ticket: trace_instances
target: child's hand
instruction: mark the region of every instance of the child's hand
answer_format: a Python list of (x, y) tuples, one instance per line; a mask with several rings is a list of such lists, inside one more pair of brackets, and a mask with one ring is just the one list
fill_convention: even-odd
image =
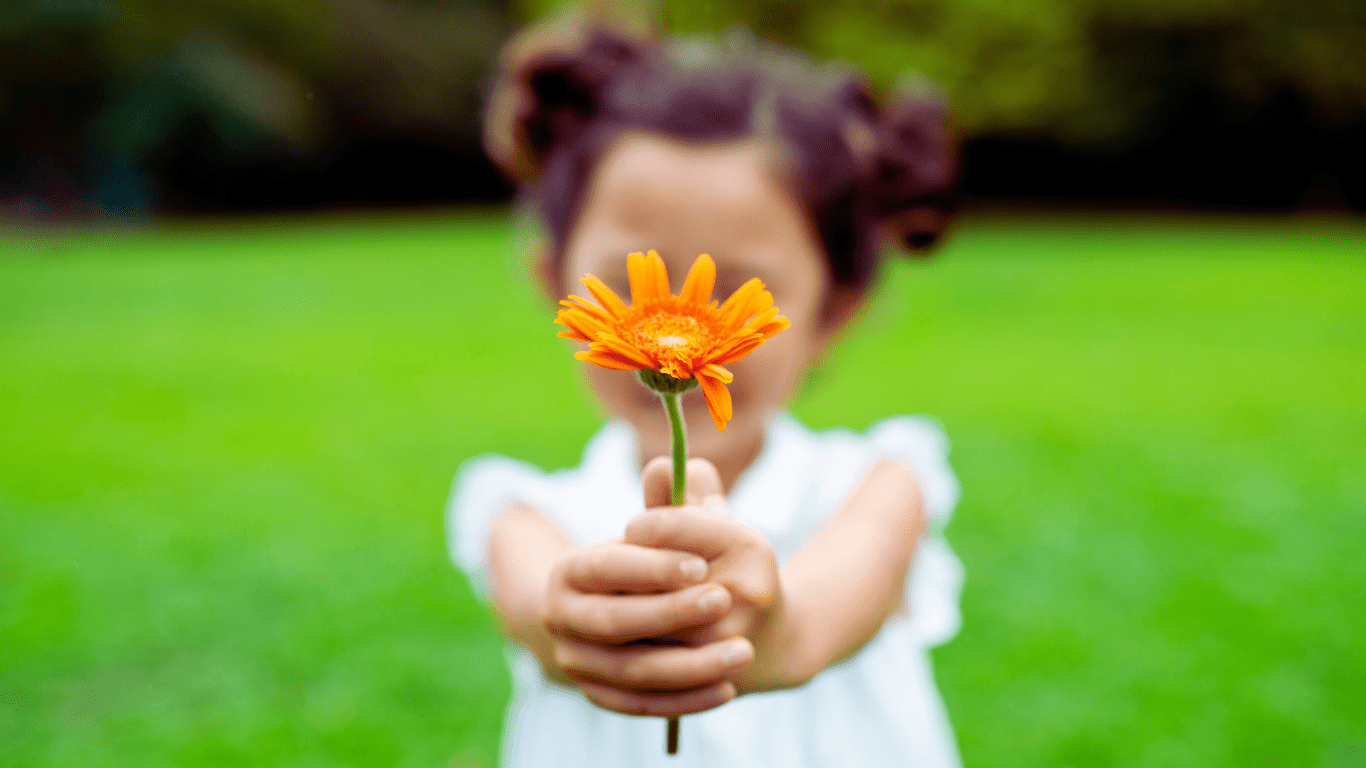
[(625, 539), (629, 544), (697, 554), (709, 561), (709, 583), (725, 586), (731, 598), (729, 610), (719, 620), (675, 634), (671, 637), (699, 647), (732, 638), (746, 638), (753, 647), (754, 662), (732, 679), (740, 693), (786, 688), (803, 682), (792, 672), (793, 635), (786, 620), (780, 571), (771, 545), (762, 534), (732, 520), (726, 507), (718, 472), (711, 463), (703, 459), (690, 459), (687, 468), (687, 506), (668, 507), (670, 496), (670, 463), (665, 459), (655, 459), (644, 470), (646, 512), (629, 523)]
[(675, 716), (709, 709), (735, 698), (736, 688), (728, 679), (751, 661), (752, 651), (747, 640), (721, 640), (694, 646), (654, 644), (649, 640), (713, 623), (725, 616), (732, 605), (729, 591), (715, 584), (701, 583), (708, 575), (707, 563), (697, 555), (616, 541), (567, 551), (551, 569), (540, 619), (552, 640), (549, 657), (541, 659), (551, 675), (578, 684), (588, 698), (603, 707), (629, 714)]

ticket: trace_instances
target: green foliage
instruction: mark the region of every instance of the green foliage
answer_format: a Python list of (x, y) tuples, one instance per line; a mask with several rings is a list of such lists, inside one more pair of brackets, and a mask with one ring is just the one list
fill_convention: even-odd
[[(0, 146), (0, 180), (19, 179), (19, 196), (101, 197), (104, 184), (115, 194), (150, 197), (148, 178), (189, 155), (209, 169), (241, 159), (289, 158), (326, 166), (352, 138), (401, 138), (437, 146), (476, 148), (481, 84), (510, 28), (508, 5), (490, 0), (211, 0), (187, 3), (169, 0), (8, 0), (0, 5)], [(1222, 111), (1219, 125), (1239, 125), (1286, 93), (1307, 103), (1321, 134), (1366, 121), (1366, 4), (1344, 0), (1033, 0), (745, 0), (729, 3), (672, 0), (624, 0), (592, 6), (633, 7), (636, 17), (658, 11), (666, 28), (679, 33), (713, 32), (737, 23), (818, 56), (854, 62), (883, 91), (935, 81), (950, 93), (965, 134), (1039, 135), (1066, 142), (1118, 150), (1166, 131), (1187, 104), (1214, 101)], [(519, 0), (510, 6), (523, 21), (564, 4), (555, 0)]]
[(188, 3), (163, 0), (84, 2), (73, 0), (6, 0), (0, 16), (0, 140), (21, 152), (32, 151), (7, 133), (33, 144), (59, 143), (57, 163), (122, 166), (147, 165), (196, 128), (208, 128), (209, 136), (196, 136), (203, 149), (247, 157), (269, 152), (319, 156), (348, 139), (346, 124), (360, 124), (372, 135), (393, 132), (423, 135), (436, 144), (473, 139), (480, 81), (507, 28), (495, 4), (478, 0), (416, 3), (381, 0), (214, 0)]
[[(491, 765), (507, 686), (497, 630), (446, 559), (442, 509), (454, 469), (468, 456), (495, 450), (551, 467), (571, 465), (598, 422), (551, 320), (554, 308), (533, 293), (501, 218), (166, 225), (146, 231), (0, 233), (0, 704), (0, 764), (32, 766)], [(964, 633), (936, 653), (938, 676), (969, 765), (1246, 766), (1274, 758), (1288, 765), (1357, 766), (1366, 752), (1366, 619), (1360, 542), (1366, 539), (1366, 404), (1366, 279), (1360, 265), (1360, 223), (1073, 219), (970, 219), (932, 262), (894, 264), (880, 299), (795, 406), (811, 425), (861, 428), (890, 413), (929, 412), (944, 420), (965, 494), (948, 536), (968, 567)]]
[(54, 85), (73, 87), (85, 93), (69, 95), (82, 111), (105, 110), (92, 138), (96, 149), (133, 157), (153, 152), (182, 114), (197, 109), (215, 118), (223, 129), (297, 139), (307, 128), (307, 116), (300, 113), (307, 81), (324, 75), (336, 63), (321, 4), (308, 0), (286, 3), (258, 0), (179, 3), (162, 0), (127, 0), (118, 3), (72, 2), (65, 0), (14, 0), (0, 12), (0, 52), (10, 65), (0, 77), (0, 118), (10, 117)]
[[(736, 24), (821, 57), (854, 62), (885, 90), (910, 75), (928, 76), (952, 93), (962, 127), (971, 134), (1038, 132), (1077, 142), (1112, 142), (1141, 135), (1177, 84), (1199, 84), (1251, 110), (1282, 88), (1304, 94), (1327, 122), (1366, 119), (1366, 5), (1338, 0), (1234, 2), (1230, 0), (784, 0), (744, 0), (726, 3), (661, 0), (658, 14), (667, 28), (680, 33), (717, 30)], [(523, 0), (516, 5), (525, 20), (568, 4), (559, 0)], [(592, 6), (634, 6), (642, 3), (583, 3)]]

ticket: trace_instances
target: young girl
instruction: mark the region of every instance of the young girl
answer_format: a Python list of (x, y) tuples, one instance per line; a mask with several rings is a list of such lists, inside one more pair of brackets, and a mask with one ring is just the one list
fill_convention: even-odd
[[(487, 147), (538, 207), (548, 233), (537, 271), (552, 301), (590, 272), (626, 297), (626, 253), (655, 249), (663, 256), (676, 293), (697, 254), (709, 252), (717, 264), (716, 297), (723, 299), (749, 277), (761, 278), (792, 325), (732, 368), (733, 419), (719, 432), (696, 388), (682, 398), (690, 439), (687, 506), (669, 508), (669, 428), (658, 398), (630, 373), (585, 366), (593, 393), (615, 418), (588, 442), (578, 468), (549, 474), (508, 458), (486, 455), (462, 466), (450, 506), (451, 553), (517, 646), (510, 654), (514, 685), (501, 759), (507, 766), (955, 766), (960, 761), (925, 650), (957, 633), (961, 567), (940, 534), (957, 500), (957, 483), (946, 462), (947, 442), (933, 421), (890, 417), (862, 435), (843, 430), (812, 432), (781, 409), (860, 308), (889, 241), (916, 251), (932, 245), (948, 218), (955, 164), (945, 105), (935, 98), (910, 96), (879, 105), (854, 75), (736, 37), (724, 45), (670, 43), (581, 22), (524, 34), (508, 47), (486, 121)], [(665, 717), (684, 715), (678, 756), (664, 755)]]

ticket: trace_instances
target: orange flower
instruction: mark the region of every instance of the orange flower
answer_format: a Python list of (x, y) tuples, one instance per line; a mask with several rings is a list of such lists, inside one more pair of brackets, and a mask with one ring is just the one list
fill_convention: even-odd
[(772, 336), (790, 326), (789, 320), (779, 315), (772, 296), (757, 277), (746, 282), (721, 305), (710, 299), (715, 280), (715, 263), (706, 253), (697, 258), (679, 295), (671, 295), (665, 264), (653, 249), (646, 254), (631, 253), (627, 263), (633, 303), (629, 307), (602, 281), (591, 274), (581, 280), (598, 303), (573, 295), (562, 302), (556, 322), (568, 328), (558, 335), (591, 344), (589, 350), (576, 353), (575, 358), (609, 369), (655, 371), (682, 382), (695, 378), (702, 388), (709, 411), (718, 429), (723, 431), (732, 414), (732, 400), (725, 385), (733, 381), (733, 374), (722, 366), (745, 357)]

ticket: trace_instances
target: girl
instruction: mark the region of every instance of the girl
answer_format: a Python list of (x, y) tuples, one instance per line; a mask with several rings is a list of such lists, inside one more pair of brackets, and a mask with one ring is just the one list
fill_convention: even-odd
[[(550, 474), (505, 457), (476, 457), (461, 468), (449, 511), (453, 556), (517, 645), (510, 655), (514, 685), (501, 758), (508, 766), (954, 766), (959, 758), (925, 650), (956, 633), (961, 567), (940, 534), (958, 497), (943, 435), (931, 420), (888, 418), (862, 436), (838, 429), (815, 434), (781, 409), (861, 306), (888, 241), (919, 251), (933, 244), (948, 219), (955, 164), (945, 105), (935, 98), (908, 96), (879, 106), (856, 76), (737, 37), (725, 45), (669, 43), (587, 22), (528, 32), (508, 45), (486, 120), (486, 147), (536, 204), (549, 234), (537, 270), (549, 296), (559, 299), (580, 276), (593, 273), (625, 297), (627, 252), (657, 249), (677, 287), (699, 252), (715, 257), (719, 299), (751, 277), (761, 277), (792, 326), (733, 367), (733, 417), (724, 432), (714, 429), (698, 389), (682, 398), (691, 432), (687, 506), (669, 508), (669, 428), (657, 398), (628, 372), (587, 367), (590, 387), (614, 418), (587, 444), (580, 467)], [(664, 716), (685, 715), (678, 756), (664, 756)]]

